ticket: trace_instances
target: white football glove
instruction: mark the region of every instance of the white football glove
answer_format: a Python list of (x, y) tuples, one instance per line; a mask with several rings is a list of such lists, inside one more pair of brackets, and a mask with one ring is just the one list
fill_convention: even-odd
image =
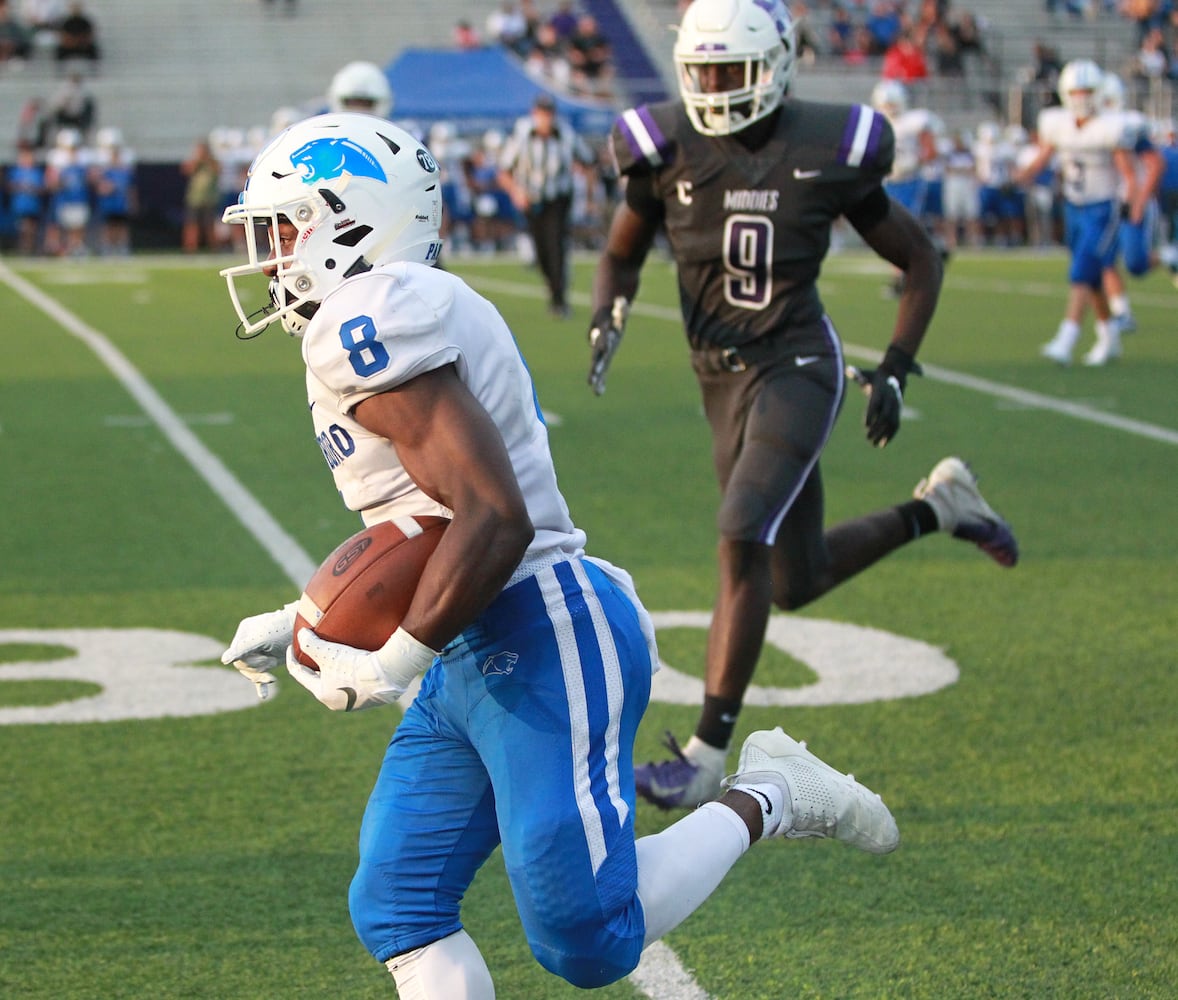
[(249, 617), (241, 621), (230, 644), (221, 657), (222, 663), (234, 665), (238, 671), (255, 685), (260, 700), (268, 700), (276, 689), (276, 678), (269, 672), (278, 668), (285, 662), (287, 648), (292, 642), (297, 602), (292, 602), (277, 610)]
[(371, 652), (324, 640), (308, 628), (300, 629), (298, 640), (301, 650), (320, 666), (318, 672), (295, 660), (293, 645), (287, 652), (287, 668), (292, 677), (331, 710), (355, 711), (396, 702), (414, 679), (430, 667), (438, 654), (399, 627), (381, 649)]

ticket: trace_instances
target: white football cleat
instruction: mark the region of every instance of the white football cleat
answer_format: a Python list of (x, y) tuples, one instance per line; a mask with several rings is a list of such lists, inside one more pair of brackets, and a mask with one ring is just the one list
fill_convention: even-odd
[(767, 834), (792, 839), (819, 837), (836, 839), (873, 854), (885, 854), (895, 850), (899, 843), (899, 831), (890, 811), (879, 796), (847, 774), (835, 770), (810, 752), (804, 743), (794, 740), (779, 728), (755, 732), (747, 738), (742, 748), (736, 774), (724, 780), (725, 787), (770, 782), (782, 788), (784, 799), (792, 808), (792, 818)]
[(1098, 342), (1083, 356), (1083, 365), (1090, 367), (1098, 367), (1106, 365), (1111, 361), (1121, 357), (1121, 348), (1118, 341), (1110, 340)]
[(1056, 338), (1043, 345), (1040, 349), (1040, 355), (1062, 366), (1069, 366), (1072, 361), (1072, 351), (1070, 347)]
[(932, 507), (940, 529), (959, 539), (972, 542), (1003, 567), (1012, 567), (1018, 562), (1018, 544), (1010, 525), (994, 511), (981, 495), (976, 478), (967, 463), (957, 457), (949, 457), (940, 461), (927, 476), (917, 484), (913, 496), (928, 503)]

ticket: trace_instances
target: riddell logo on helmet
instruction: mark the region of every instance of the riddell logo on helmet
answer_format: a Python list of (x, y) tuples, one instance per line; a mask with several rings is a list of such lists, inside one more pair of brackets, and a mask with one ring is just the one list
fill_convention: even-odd
[(351, 219), (345, 219), (345, 220), (338, 222), (334, 225), (334, 231), (339, 231), (348, 227), (355, 225), (355, 220)]

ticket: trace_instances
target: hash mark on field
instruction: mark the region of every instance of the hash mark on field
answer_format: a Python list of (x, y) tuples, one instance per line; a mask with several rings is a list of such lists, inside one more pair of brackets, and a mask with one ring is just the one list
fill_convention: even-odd
[[(231, 424), (235, 421), (234, 414), (222, 412), (217, 413), (186, 415), (179, 415), (178, 419), (188, 426), (223, 426)], [(145, 415), (109, 415), (103, 419), (104, 426), (115, 428), (139, 428), (151, 425), (151, 419)]]

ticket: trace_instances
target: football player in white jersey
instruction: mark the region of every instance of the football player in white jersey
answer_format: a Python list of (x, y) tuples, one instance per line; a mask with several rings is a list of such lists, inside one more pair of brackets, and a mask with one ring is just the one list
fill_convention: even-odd
[[(1124, 212), (1118, 231), (1118, 257), (1130, 274), (1137, 278), (1145, 277), (1156, 263), (1153, 249), (1158, 223), (1159, 212), (1155, 196), (1165, 169), (1164, 159), (1153, 144), (1150, 121), (1139, 111), (1126, 107), (1124, 84), (1117, 74), (1105, 71), (1098, 95), (1098, 106), (1100, 114), (1120, 117), (1126, 137), (1126, 143), (1131, 143), (1139, 192), (1145, 206), (1142, 216), (1136, 220)], [(1136, 325), (1123, 278), (1116, 261), (1103, 272), (1103, 287), (1109, 302), (1110, 310), (1122, 334), (1136, 331)], [(1120, 192), (1123, 207), (1129, 208), (1130, 192), (1123, 188)]]
[[(887, 194), (905, 208), (932, 232), (934, 207), (939, 214), (941, 207), (931, 195), (934, 186), (939, 194), (943, 176), (943, 150), (940, 140), (945, 131), (940, 118), (927, 109), (911, 107), (907, 88), (899, 80), (885, 79), (876, 84), (871, 93), (871, 106), (886, 116), (892, 127), (895, 143), (893, 167), (884, 184)], [(898, 295), (902, 288), (903, 276), (897, 272), (892, 289)], [(945, 258), (945, 249), (938, 239), (938, 249)]]
[[(296, 124), (273, 140), (254, 161), (239, 204), (226, 209), (225, 222), (245, 226), (248, 262), (223, 271), (245, 337), (277, 322), (301, 341), (311, 419), (340, 496), (368, 524), (407, 515), (446, 515), (452, 521), (424, 570), (411, 605), (390, 641), (374, 653), (328, 642), (304, 628), (298, 643), (320, 668), (311, 671), (289, 655), (295, 606), (244, 619), (223, 657), (268, 693), (279, 664), (331, 710), (356, 710), (394, 703), (422, 673), (421, 688), (395, 728), (361, 826), (359, 863), (348, 897), (355, 930), (374, 958), (388, 965), (401, 997), (446, 1000), (494, 997), (491, 974), (461, 922), (460, 905), (478, 869), (499, 845), (531, 951), (543, 967), (581, 988), (599, 987), (633, 972), (644, 947), (679, 924), (707, 897), (750, 844), (763, 837), (832, 837), (877, 854), (898, 846), (896, 823), (878, 795), (823, 763), (778, 729), (750, 735), (726, 794), (655, 835), (635, 840), (633, 742), (657, 663), (652, 624), (624, 571), (584, 554), (585, 535), (575, 526), (557, 484), (546, 430), (530, 376), (510, 331), (494, 306), (454, 275), (433, 267), (441, 251), (439, 170), (431, 153), (404, 130), (368, 115), (328, 114)], [(271, 305), (255, 313), (246, 308), (240, 285), (268, 276)]]
[(1119, 189), (1123, 182), (1129, 219), (1141, 220), (1145, 205), (1135, 174), (1131, 146), (1119, 117), (1098, 114), (1098, 93), (1104, 73), (1093, 61), (1081, 59), (1069, 62), (1060, 74), (1058, 90), (1063, 106), (1047, 108), (1040, 112), (1037, 130), (1039, 153), (1015, 175), (1015, 183), (1025, 188), (1054, 155), (1058, 159), (1064, 202), (1065, 237), (1071, 256), (1069, 272), (1069, 294), (1064, 317), (1054, 337), (1040, 349), (1043, 356), (1062, 365), (1070, 365), (1086, 310), (1091, 307), (1095, 315), (1095, 344), (1083, 357), (1085, 365), (1100, 366), (1121, 355), (1120, 333), (1102, 288), (1102, 274), (1115, 258), (1117, 230), (1120, 219)]

